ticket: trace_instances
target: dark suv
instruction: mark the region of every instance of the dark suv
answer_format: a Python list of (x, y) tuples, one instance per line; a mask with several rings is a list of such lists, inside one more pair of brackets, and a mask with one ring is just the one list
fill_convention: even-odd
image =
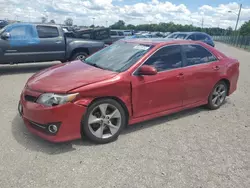
[(188, 40), (201, 41), (208, 44), (209, 45), (214, 47), (215, 45), (211, 36), (205, 33), (201, 32), (175, 32), (171, 34), (167, 37), (166, 38), (183, 39)]

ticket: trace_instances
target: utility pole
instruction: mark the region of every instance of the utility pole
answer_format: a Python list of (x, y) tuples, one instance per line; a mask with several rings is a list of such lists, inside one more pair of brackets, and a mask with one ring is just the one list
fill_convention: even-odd
[(235, 28), (235, 32), (236, 32), (239, 20), (241, 12), (242, 6), (242, 4), (240, 4), (240, 6), (238, 14)]
[(92, 20), (93, 18), (93, 25), (94, 27), (94, 22), (95, 18), (93, 16)]
[(108, 21), (106, 21), (106, 28), (108, 25)]
[(202, 23), (201, 21), (202, 25), (202, 29), (203, 31), (204, 21), (204, 17), (202, 17)]
[(237, 32), (237, 29), (240, 16), (242, 7), (242, 4), (240, 4), (240, 6), (238, 14), (235, 28), (236, 40), (236, 47), (238, 44), (238, 42), (240, 31)]

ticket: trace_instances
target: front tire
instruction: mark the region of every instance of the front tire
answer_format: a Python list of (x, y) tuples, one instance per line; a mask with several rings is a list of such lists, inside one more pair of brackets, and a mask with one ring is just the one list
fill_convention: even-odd
[(221, 81), (217, 83), (214, 87), (212, 91), (209, 96), (208, 101), (207, 107), (212, 110), (216, 110), (216, 109), (220, 108), (220, 107), (224, 102), (226, 98), (228, 91), (228, 87), (224, 81)]
[(97, 101), (90, 105), (83, 119), (82, 126), (83, 135), (84, 135), (89, 139), (94, 142), (98, 144), (103, 144), (111, 142), (117, 139), (120, 134), (120, 133), (125, 126), (127, 121), (126, 113), (125, 112), (122, 106), (116, 101), (112, 99), (102, 99)]

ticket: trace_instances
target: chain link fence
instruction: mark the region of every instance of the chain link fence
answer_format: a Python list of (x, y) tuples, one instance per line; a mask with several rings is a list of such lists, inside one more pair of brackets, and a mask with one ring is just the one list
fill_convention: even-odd
[(217, 41), (225, 43), (238, 47), (245, 49), (249, 51), (250, 51), (250, 36), (213, 36), (213, 38), (216, 42)]

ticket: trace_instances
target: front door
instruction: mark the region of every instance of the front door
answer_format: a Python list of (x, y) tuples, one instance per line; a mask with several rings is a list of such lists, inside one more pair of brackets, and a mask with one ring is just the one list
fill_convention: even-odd
[(28, 24), (21, 24), (15, 25), (15, 24), (5, 28), (7, 29), (3, 32), (6, 32), (10, 34), (10, 38), (2, 40), (1, 42), (4, 46), (3, 47), (3, 62), (6, 63), (14, 63), (27, 62), (34, 61), (35, 57), (35, 53), (34, 55), (36, 45), (39, 44), (39, 40), (35, 36), (35, 31), (32, 25)]
[(182, 58), (181, 49), (179, 45), (175, 45), (171, 46), (167, 46), (162, 48), (153, 54), (143, 65), (148, 65), (153, 66), (158, 70), (158, 74), (150, 76), (137, 75), (133, 75), (132, 80), (132, 98), (134, 117), (139, 117), (163, 111), (172, 109), (177, 108), (182, 106), (183, 83), (182, 70)]
[(184, 63), (183, 74), (184, 78), (184, 82), (183, 105), (191, 105), (203, 101), (207, 101), (208, 96), (210, 93), (216, 82), (220, 77), (220, 73), (219, 71), (221, 64), (213, 54), (206, 49), (200, 45), (183, 45)]

